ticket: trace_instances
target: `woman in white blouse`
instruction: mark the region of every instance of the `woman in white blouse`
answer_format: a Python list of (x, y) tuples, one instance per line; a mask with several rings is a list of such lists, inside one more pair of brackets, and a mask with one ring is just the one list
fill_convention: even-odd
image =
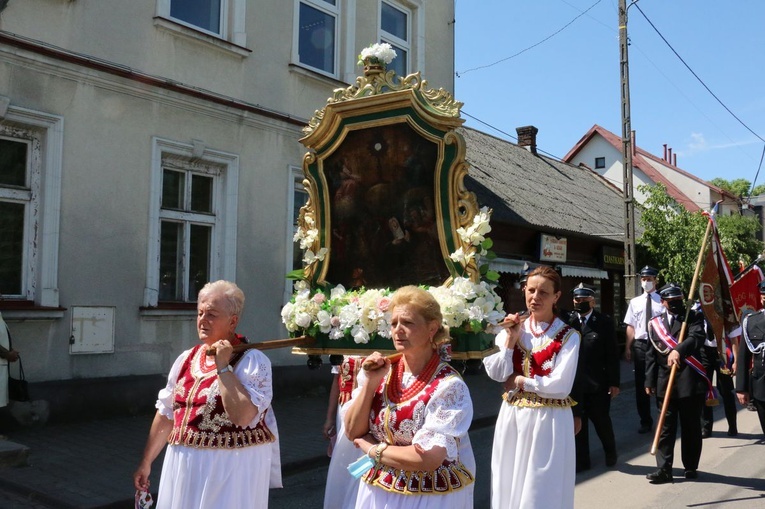
[(458, 373), (439, 357), (438, 344), (448, 339), (448, 329), (442, 325), (442, 315), (437, 301), (425, 290), (410, 285), (396, 291), (390, 300), (392, 342), (402, 357), (392, 362), (376, 351), (365, 360), (378, 368), (362, 372), (345, 418), (346, 433), (361, 451), (372, 459), (374, 465), (363, 475), (355, 507), (366, 509), (401, 507), (423, 509), (455, 509), (472, 508), (475, 461), (467, 433), (472, 419), (473, 411), (468, 388)]
[(509, 388), (498, 415), (492, 452), (491, 508), (495, 509), (554, 508), (574, 508), (575, 462), (574, 424), (569, 394), (576, 374), (580, 334), (558, 318), (556, 304), (560, 296), (561, 277), (550, 267), (539, 266), (529, 274), (525, 291), (525, 297), (530, 316), (508, 315), (503, 323), (504, 329), (495, 339), (500, 351), (483, 360), (488, 376)]

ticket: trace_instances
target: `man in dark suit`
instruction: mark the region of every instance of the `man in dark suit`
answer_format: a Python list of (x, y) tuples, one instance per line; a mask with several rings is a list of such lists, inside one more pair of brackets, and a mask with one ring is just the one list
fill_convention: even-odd
[[(656, 394), (661, 406), (665, 397), (670, 397), (659, 439), (656, 458), (658, 469), (646, 476), (653, 485), (673, 482), (672, 469), (678, 420), (681, 428), (681, 455), (686, 479), (696, 479), (702, 447), (701, 416), (707, 390), (706, 379), (685, 361), (697, 361), (700, 369), (704, 371), (699, 359), (705, 338), (703, 315), (692, 310), (687, 311), (683, 291), (678, 285), (668, 284), (658, 290), (665, 310), (663, 314), (650, 320), (649, 339), (651, 346), (646, 353), (646, 376), (645, 389), (647, 393)], [(671, 371), (674, 365), (676, 371), (671, 394), (666, 394)], [(679, 338), (683, 322), (687, 317), (685, 338)]]
[(581, 336), (576, 378), (572, 392), (572, 397), (577, 403), (573, 408), (574, 416), (581, 419), (581, 430), (575, 436), (576, 452), (576, 471), (580, 472), (589, 469), (591, 465), (590, 460), (588, 422), (591, 421), (604, 449), (606, 466), (614, 466), (617, 460), (616, 445), (612, 422), (609, 413), (611, 399), (619, 394), (620, 374), (620, 363), (614, 323), (610, 317), (594, 310), (595, 302), (595, 291), (581, 284), (572, 290), (574, 310), (568, 317), (568, 324), (580, 331)]
[[(742, 337), (739, 343), (737, 361), (736, 384), (737, 398), (742, 405), (746, 405), (751, 401), (757, 411), (763, 433), (765, 433), (765, 309), (761, 309), (744, 317), (742, 321)], [(765, 307), (765, 280), (759, 284), (760, 300)]]

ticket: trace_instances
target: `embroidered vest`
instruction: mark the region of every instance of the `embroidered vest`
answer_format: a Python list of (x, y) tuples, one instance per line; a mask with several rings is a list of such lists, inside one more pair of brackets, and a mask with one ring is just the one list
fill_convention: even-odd
[(357, 376), (362, 365), (363, 357), (345, 356), (340, 367), (340, 372), (338, 378), (339, 394), (338, 399), (338, 403), (342, 405), (351, 399), (352, 392), (356, 386)]
[[(404, 446), (411, 445), (415, 434), (424, 424), (424, 410), (439, 384), (451, 377), (459, 377), (458, 373), (446, 363), (441, 362), (431, 379), (421, 391), (409, 399), (396, 404), (389, 400), (386, 389), (390, 379), (395, 370), (395, 363), (386, 379), (378, 388), (372, 404), (370, 432), (378, 441), (384, 441), (390, 444)], [(457, 491), (474, 482), (474, 476), (457, 457), (456, 461), (445, 460), (435, 471), (409, 471), (398, 469), (382, 464), (378, 464), (367, 472), (362, 479), (366, 483), (379, 487), (389, 492), (407, 495), (439, 495)]]
[[(571, 326), (564, 324), (548, 342), (538, 348), (529, 350), (523, 347), (519, 342), (513, 352), (513, 368), (515, 372), (522, 373), (524, 377), (549, 376), (555, 364), (556, 358), (562, 347), (575, 331)], [(516, 406), (537, 408), (538, 407), (570, 407), (575, 404), (570, 397), (559, 399), (545, 398), (533, 392), (517, 391), (511, 395), (507, 393), (502, 396), (507, 403)]]
[(259, 421), (253, 428), (237, 426), (230, 421), (222, 403), (215, 366), (210, 367), (205, 365), (206, 345), (197, 345), (182, 364), (175, 387), (173, 408), (174, 424), (167, 443), (198, 448), (231, 449), (275, 442), (275, 436), (265, 424), (265, 411), (260, 417)]

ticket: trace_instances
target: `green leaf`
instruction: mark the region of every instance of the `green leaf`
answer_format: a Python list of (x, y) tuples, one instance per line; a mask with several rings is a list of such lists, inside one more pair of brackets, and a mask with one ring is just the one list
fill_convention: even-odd
[(491, 282), (495, 282), (499, 281), (500, 275), (500, 273), (492, 270), (490, 270), (485, 274), (484, 278)]
[(302, 269), (297, 269), (290, 272), (286, 275), (286, 279), (295, 280), (305, 280), (306, 278), (304, 269), (300, 268)]
[(481, 244), (482, 248), (488, 251), (490, 249), (493, 247), (493, 243), (492, 239), (488, 238), (485, 238), (483, 242)]

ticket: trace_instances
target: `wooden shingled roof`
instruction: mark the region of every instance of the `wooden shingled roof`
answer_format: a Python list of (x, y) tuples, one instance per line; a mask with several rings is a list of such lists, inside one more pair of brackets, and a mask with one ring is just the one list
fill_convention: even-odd
[[(460, 127), (459, 131), (466, 141), (466, 159), (470, 165), (469, 174), (465, 182), (466, 187), (477, 194), (479, 204), (493, 209), (492, 219), (509, 224), (537, 227), (544, 231), (599, 237), (616, 242), (623, 242), (623, 202), (622, 193), (618, 188), (590, 169), (571, 165), (539, 154), (534, 154), (525, 148), (470, 128)], [(636, 222), (640, 215), (636, 209)]]

